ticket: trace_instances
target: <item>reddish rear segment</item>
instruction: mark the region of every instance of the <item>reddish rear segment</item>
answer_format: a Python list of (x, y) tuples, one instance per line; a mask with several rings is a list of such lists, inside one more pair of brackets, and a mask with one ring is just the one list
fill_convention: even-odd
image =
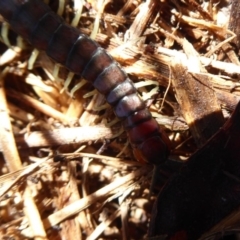
[(9, 23), (14, 31), (26, 39), (35, 47), (46, 52), (52, 59), (66, 67), (71, 71), (81, 76), (91, 83), (101, 93), (105, 95), (108, 103), (112, 106), (117, 117), (122, 119), (124, 128), (127, 132), (136, 157), (140, 160), (158, 165), (162, 163), (166, 160), (169, 153), (169, 149), (167, 144), (169, 141), (166, 135), (160, 131), (157, 123), (152, 117), (144, 102), (138, 96), (137, 91), (132, 82), (118, 64), (97, 43), (76, 29), (63, 22), (62, 18), (51, 11), (51, 9), (40, 0), (0, 0), (0, 13)]

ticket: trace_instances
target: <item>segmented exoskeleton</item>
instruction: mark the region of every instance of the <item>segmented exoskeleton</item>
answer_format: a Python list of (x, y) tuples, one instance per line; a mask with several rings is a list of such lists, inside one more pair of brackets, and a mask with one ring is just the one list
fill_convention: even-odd
[(127, 133), (132, 147), (137, 158), (146, 162), (158, 165), (165, 161), (169, 151), (167, 143), (168, 139), (160, 129), (156, 121), (152, 117), (145, 104), (138, 95), (134, 85), (127, 75), (108, 53), (95, 42), (75, 28), (68, 25), (45, 4), (40, 0), (0, 0), (0, 13), (6, 20), (14, 31), (30, 42), (35, 47), (46, 52), (49, 57), (61, 64), (73, 72), (81, 76), (88, 81), (92, 83), (95, 88), (106, 97), (107, 102), (112, 106), (117, 117), (121, 119), (123, 126)]

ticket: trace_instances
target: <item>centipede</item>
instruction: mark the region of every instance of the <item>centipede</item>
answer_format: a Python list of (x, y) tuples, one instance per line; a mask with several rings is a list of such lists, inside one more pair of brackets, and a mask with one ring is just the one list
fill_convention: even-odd
[(13, 31), (20, 35), (36, 48), (47, 53), (50, 58), (91, 83), (97, 91), (104, 95), (108, 104), (111, 105), (115, 114), (122, 122), (123, 127), (126, 132), (135, 156), (140, 161), (158, 165), (166, 161), (169, 151), (168, 138), (152, 116), (145, 103), (138, 95), (136, 88), (126, 73), (116, 61), (96, 42), (75, 28), (65, 23), (63, 19), (52, 11), (49, 6), (44, 3), (40, 0), (29, 0), (25, 1), (11, 0), (0, 0), (0, 13), (10, 25)]
[[(104, 96), (107, 102), (112, 108), (117, 118), (119, 118), (127, 135), (136, 159), (142, 162), (160, 166), (167, 162), (170, 151), (170, 141), (151, 114), (146, 104), (139, 95), (136, 87), (125, 71), (113, 58), (110, 54), (95, 41), (76, 28), (66, 23), (63, 18), (52, 11), (50, 7), (40, 0), (0, 0), (0, 13), (15, 33), (20, 35), (34, 47), (45, 52), (51, 59), (92, 84), (95, 89)], [(225, 216), (225, 209), (229, 209), (229, 213), (239, 205), (239, 178), (234, 178), (232, 174), (228, 175), (222, 169), (223, 164), (228, 172), (233, 172), (238, 177), (239, 173), (239, 131), (240, 105), (238, 105), (230, 121), (213, 136), (203, 147), (190, 157), (187, 163), (171, 177), (159, 194), (154, 206), (150, 221), (148, 235), (149, 239), (196, 239), (214, 223), (215, 224)], [(222, 187), (214, 191), (217, 182)], [(226, 195), (229, 199), (221, 197)], [(207, 164), (202, 164), (203, 160)], [(214, 216), (210, 219), (209, 215)]]

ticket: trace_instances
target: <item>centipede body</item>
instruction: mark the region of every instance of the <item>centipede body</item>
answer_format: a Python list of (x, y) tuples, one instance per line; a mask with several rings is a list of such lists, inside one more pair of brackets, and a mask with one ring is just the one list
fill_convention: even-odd
[(50, 58), (64, 66), (74, 73), (79, 75), (88, 81), (92, 83), (95, 88), (106, 97), (107, 102), (112, 106), (116, 116), (122, 120), (124, 128), (129, 138), (131, 145), (136, 156), (143, 161), (155, 164), (159, 164), (165, 161), (169, 152), (169, 148), (166, 142), (168, 141), (166, 136), (159, 128), (158, 124), (152, 117), (143, 100), (138, 96), (137, 91), (134, 85), (120, 66), (113, 59), (109, 54), (94, 41), (82, 33), (77, 29), (67, 24), (46, 5), (41, 0), (29, 0), (25, 1), (13, 0), (0, 0), (0, 13), (6, 20), (14, 31), (19, 34), (35, 47), (40, 50), (45, 51)]

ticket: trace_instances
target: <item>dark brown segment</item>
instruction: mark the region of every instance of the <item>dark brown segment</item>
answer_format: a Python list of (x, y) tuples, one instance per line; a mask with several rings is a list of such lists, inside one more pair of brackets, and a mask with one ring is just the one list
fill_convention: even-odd
[[(107, 102), (111, 105), (115, 105), (120, 99), (127, 95), (129, 95), (137, 92), (137, 91), (132, 81), (128, 78), (126, 80), (118, 85), (113, 89), (111, 91), (107, 96), (106, 98)], [(114, 77), (113, 79), (115, 79)]]
[(112, 64), (113, 60), (106, 52), (104, 49), (100, 48), (99, 47), (92, 57), (90, 61), (89, 61), (82, 74), (82, 77), (88, 81), (92, 82), (94, 85), (94, 82), (97, 78), (100, 73), (101, 73)]
[[(48, 12), (52, 11), (51, 10), (47, 5), (43, 5), (43, 4), (40, 5), (39, 6), (37, 2), (30, 3), (32, 2), (28, 2), (25, 4), (19, 4), (18, 7), (9, 20), (9, 22), (13, 30), (18, 32), (21, 33), (22, 37), (28, 40), (30, 40), (32, 33), (40, 19)], [(20, 2), (22, 1), (17, 1)]]
[(77, 40), (69, 51), (69, 54), (66, 62), (65, 65), (68, 69), (77, 74), (81, 75), (85, 67), (88, 63), (92, 56), (99, 47), (99, 45), (88, 37), (83, 34), (80, 34), (78, 39)]
[(145, 108), (145, 104), (144, 103), (139, 97), (137, 94), (133, 94), (126, 96), (121, 99), (116, 106), (114, 110), (117, 117), (122, 118), (126, 118), (130, 115), (137, 111), (141, 110)]
[(53, 59), (57, 62), (63, 65), (64, 65), (67, 60), (70, 49), (71, 50), (73, 43), (75, 43), (79, 37), (80, 34), (78, 30), (72, 27), (63, 24), (54, 32), (53, 36), (50, 41), (46, 52)]
[[(34, 29), (33, 30), (31, 35), (30, 42), (31, 44), (41, 50), (46, 50), (48, 47), (49, 43), (51, 40), (55, 31), (63, 24), (63, 19), (51, 12), (49, 12), (43, 16), (38, 22)], [(63, 48), (59, 48), (57, 52), (61, 52)], [(67, 37), (61, 36), (59, 37), (64, 39)], [(52, 57), (51, 55), (48, 56)]]
[(110, 91), (120, 84), (124, 82), (126, 80), (127, 76), (118, 66), (115, 62), (112, 62), (112, 63), (109, 67), (105, 68), (102, 72), (96, 79), (93, 83), (94, 87), (101, 93), (105, 95), (110, 94)]
[[(16, 2), (16, 0), (14, 1), (5, 0), (1, 0), (0, 3), (0, 8), (1, 14), (9, 23), (11, 19), (12, 19), (14, 15), (18, 10), (21, 5), (21, 4)], [(16, 28), (16, 32), (18, 32), (17, 30)]]
[(126, 129), (127, 130), (132, 128), (136, 126), (136, 125), (148, 120), (149, 120), (153, 117), (152, 116), (148, 109), (146, 107), (145, 109), (141, 110), (137, 112), (136, 112), (128, 117), (123, 121), (123, 125), (124, 129)]

